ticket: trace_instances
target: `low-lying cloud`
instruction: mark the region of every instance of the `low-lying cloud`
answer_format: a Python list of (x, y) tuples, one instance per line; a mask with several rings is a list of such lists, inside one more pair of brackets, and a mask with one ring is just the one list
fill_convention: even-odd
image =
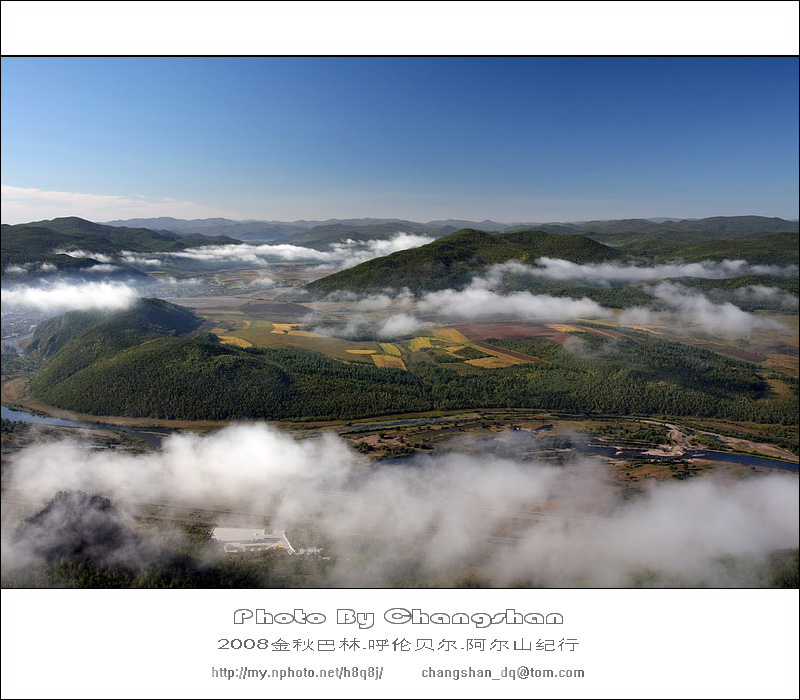
[[(265, 424), (234, 425), (207, 436), (176, 435), (166, 440), (161, 451), (137, 456), (108, 451), (90, 451), (70, 441), (32, 446), (13, 456), (9, 469), (10, 487), (42, 505), (61, 490), (94, 492), (126, 507), (161, 501), (254, 514), (229, 516), (225, 524), (247, 527), (269, 515), (273, 524), (286, 528), (297, 522), (313, 523), (342, 555), (329, 580), (329, 585), (358, 586), (390, 585), (399, 566), (417, 572), (424, 579), (447, 585), (469, 568), (496, 587), (528, 584), (555, 587), (586, 586), (630, 586), (637, 575), (655, 573), (663, 585), (714, 586), (754, 585), (745, 572), (729, 567), (726, 557), (750, 557), (764, 561), (770, 550), (798, 546), (798, 493), (796, 476), (783, 473), (733, 482), (700, 477), (690, 481), (654, 484), (639, 499), (623, 503), (604, 487), (608, 467), (600, 460), (585, 458), (558, 467), (516, 457), (530, 448), (531, 435), (506, 433), (484, 443), (476, 452), (418, 456), (400, 466), (372, 463), (354, 452), (334, 433), (300, 441)], [(349, 558), (363, 543), (374, 543), (368, 558)], [(12, 548), (4, 547), (4, 560), (16, 556)]]
[(427, 325), (412, 315), (405, 313), (401, 313), (390, 316), (384, 320), (377, 332), (380, 337), (385, 338), (395, 338), (410, 335)]
[(797, 296), (779, 288), (760, 285), (750, 285), (737, 289), (733, 293), (734, 297), (745, 303), (766, 303), (773, 304), (789, 308), (798, 308), (798, 298)]
[(321, 250), (287, 243), (255, 245), (251, 244), (238, 244), (219, 246), (205, 246), (167, 254), (171, 257), (189, 259), (209, 263), (243, 263), (255, 265), (266, 265), (278, 261), (301, 262), (318, 262), (332, 265), (336, 269), (342, 269), (354, 266), (363, 262), (399, 251), (420, 246), (431, 242), (435, 239), (425, 236), (399, 232), (389, 239), (374, 239), (366, 241), (349, 240), (331, 245), (329, 249)]
[(517, 263), (505, 263), (495, 267), (496, 271), (519, 275), (525, 274), (557, 280), (582, 280), (597, 284), (649, 282), (674, 278), (687, 277), (710, 279), (726, 279), (744, 275), (765, 275), (786, 276), (797, 273), (797, 266), (753, 265), (743, 260), (704, 261), (692, 263), (674, 263), (643, 266), (615, 263), (597, 263), (581, 264), (565, 260), (546, 257), (541, 257), (536, 260), (536, 266), (524, 265)]
[(437, 313), (469, 319), (500, 317), (518, 317), (531, 320), (554, 321), (590, 317), (608, 317), (612, 313), (588, 298), (576, 299), (532, 294), (528, 292), (515, 292), (508, 294), (501, 294), (491, 290), (472, 286), (460, 291), (450, 289), (427, 293), (418, 301), (418, 310), (422, 312)]
[(77, 249), (72, 250), (62, 249), (55, 249), (52, 254), (61, 255), (66, 255), (73, 258), (87, 258), (95, 260), (100, 263), (111, 263), (114, 261), (114, 257), (109, 255)]
[(130, 307), (138, 298), (138, 294), (134, 288), (121, 282), (93, 282), (71, 283), (63, 281), (34, 285), (20, 285), (4, 288), (2, 294), (2, 308), (6, 311), (28, 310), (56, 314), (74, 310), (120, 310)]
[[(748, 312), (729, 302), (714, 303), (708, 296), (677, 283), (664, 282), (651, 287), (645, 287), (644, 291), (652, 294), (654, 298), (679, 315), (679, 323), (697, 325), (707, 332), (732, 337), (747, 335), (755, 331), (766, 330), (785, 330), (785, 326), (778, 320), (761, 316)], [(634, 307), (624, 311), (619, 318), (621, 325), (650, 325), (659, 316), (651, 310), (639, 307)]]

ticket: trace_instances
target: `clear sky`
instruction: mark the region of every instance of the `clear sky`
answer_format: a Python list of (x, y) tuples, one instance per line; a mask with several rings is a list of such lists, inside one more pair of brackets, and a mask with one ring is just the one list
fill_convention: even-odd
[(96, 220), (153, 216), (250, 218), (280, 220), (373, 217), (395, 217), (421, 221), (448, 218), (532, 222), (662, 216), (689, 217), (754, 214), (798, 218), (798, 58), (479, 57), (471, 58), (226, 58), (14, 57), (2, 59), (2, 149), (3, 223), (13, 223), (73, 214)]

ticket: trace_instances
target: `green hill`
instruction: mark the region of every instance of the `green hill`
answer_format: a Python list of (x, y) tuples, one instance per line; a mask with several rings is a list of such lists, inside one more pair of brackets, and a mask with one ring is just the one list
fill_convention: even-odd
[(70, 410), (100, 415), (140, 416), (185, 419), (224, 419), (310, 417), (348, 417), (393, 413), (398, 404), (410, 410), (427, 410), (430, 406), (420, 381), (405, 371), (350, 365), (311, 351), (242, 349), (220, 344), (214, 336), (180, 337), (196, 329), (202, 320), (187, 309), (156, 299), (142, 299), (135, 307), (119, 313), (72, 312), (40, 324), (27, 351), (41, 356), (43, 365), (30, 384), (31, 394), (51, 405)]
[(347, 363), (309, 350), (281, 348), (241, 348), (222, 344), (210, 333), (187, 338), (200, 320), (188, 310), (149, 298), (126, 312), (108, 315), (72, 313), (40, 325), (29, 351), (41, 355), (44, 364), (29, 386), (34, 396), (52, 406), (89, 414), (198, 420), (279, 419), (346, 419), (421, 411), (500, 407), (534, 408), (591, 413), (710, 416), (795, 425), (797, 420), (796, 380), (774, 372), (769, 374), (790, 386), (791, 396), (773, 397), (759, 367), (709, 351), (637, 333), (612, 339), (586, 332), (574, 336), (590, 352), (578, 353), (542, 338), (490, 342), (545, 361), (485, 371), (462, 363), (409, 362), (406, 370)]
[(473, 277), (491, 265), (511, 260), (532, 261), (541, 256), (561, 258), (579, 263), (615, 260), (623, 256), (619, 251), (585, 237), (577, 235), (548, 233), (530, 230), (498, 234), (472, 229), (464, 229), (438, 239), (432, 243), (369, 261), (311, 283), (305, 288), (313, 294), (322, 295), (336, 290), (375, 291), (389, 287), (398, 288), (407, 287), (415, 292), (464, 287)]
[(733, 241), (729, 240), (717, 240), (684, 247), (677, 250), (675, 254), (686, 262), (693, 262), (703, 260), (745, 259), (752, 264), (786, 265), (798, 263), (798, 233), (783, 232), (766, 235), (754, 239)]
[(142, 299), (129, 309), (117, 313), (77, 311), (47, 320), (39, 324), (29, 347), (29, 352), (37, 352), (46, 363), (30, 385), (33, 392), (43, 392), (59, 382), (100, 360), (112, 357), (120, 351), (151, 339), (190, 332), (198, 327), (203, 320), (187, 309), (158, 299)]
[(798, 233), (798, 222), (774, 217), (750, 216), (732, 216), (657, 222), (645, 219), (630, 219), (559, 224), (544, 224), (538, 227), (543, 231), (581, 234), (612, 246), (633, 246), (643, 251), (651, 251), (652, 246), (688, 246), (719, 239), (734, 240), (745, 240), (773, 233)]
[(51, 220), (13, 225), (3, 224), (0, 245), (0, 254), (4, 266), (46, 262), (60, 266), (68, 256), (58, 255), (56, 251), (82, 250), (107, 255), (116, 255), (125, 250), (144, 253), (180, 251), (190, 247), (236, 243), (240, 241), (222, 236), (212, 237), (195, 234), (180, 234), (167, 231), (154, 231), (143, 228), (128, 228), (98, 224), (76, 217), (65, 217)]

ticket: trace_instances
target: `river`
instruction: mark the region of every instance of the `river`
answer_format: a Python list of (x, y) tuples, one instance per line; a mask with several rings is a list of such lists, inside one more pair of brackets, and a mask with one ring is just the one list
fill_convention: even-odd
[[(763, 467), (795, 472), (799, 472), (799, 465), (796, 463), (744, 454), (733, 453), (700, 449), (688, 450), (682, 455), (674, 458), (687, 460), (692, 459), (703, 459), (718, 462), (725, 462), (757, 467)], [(580, 449), (581, 451), (610, 458), (654, 458), (645, 449), (590, 444)]]
[[(62, 419), (44, 415), (35, 415), (27, 412), (15, 410), (2, 406), (2, 417), (11, 420), (33, 423), (100, 430), (120, 430), (137, 436), (156, 447), (160, 447), (164, 439), (174, 432), (169, 429), (161, 428), (149, 430), (138, 429), (99, 423)], [(748, 466), (769, 468), (795, 472), (799, 471), (798, 463), (784, 461), (749, 455), (699, 449), (689, 451), (678, 458), (683, 459), (704, 459), (716, 462), (741, 464)], [(581, 452), (611, 458), (653, 457), (641, 449), (607, 445), (589, 444), (577, 448)], [(425, 420), (432, 421), (443, 421), (450, 417), (426, 419), (375, 424), (385, 426), (420, 422)], [(357, 430), (367, 426), (358, 425)]]
[(24, 334), (2, 338), (2, 343), (14, 349), (20, 355), (24, 354), (24, 349), (20, 348), (16, 343), (21, 340), (27, 339), (33, 337), (33, 332), (29, 332)]
[(169, 429), (161, 428), (145, 430), (107, 424), (57, 418), (52, 416), (32, 414), (28, 412), (11, 409), (2, 405), (0, 412), (0, 417), (8, 420), (39, 424), (110, 431), (122, 431), (140, 438), (156, 448), (160, 447), (164, 439), (174, 432)]

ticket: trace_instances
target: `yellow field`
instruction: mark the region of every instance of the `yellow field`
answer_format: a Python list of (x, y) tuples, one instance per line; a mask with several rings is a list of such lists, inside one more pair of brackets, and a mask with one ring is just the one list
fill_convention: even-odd
[(401, 356), (401, 352), (399, 348), (395, 345), (391, 343), (379, 343), (380, 346), (386, 354), (391, 355), (397, 356), (397, 357)]
[(451, 328), (440, 328), (434, 330), (434, 337), (453, 343), (460, 343), (465, 344), (470, 342), (462, 333), (455, 329)]
[[(370, 362), (370, 355), (379, 352), (377, 343), (367, 341), (361, 342), (353, 342), (310, 332), (289, 330), (294, 324), (274, 324), (268, 321), (254, 320), (250, 328), (229, 332), (231, 337), (237, 337), (257, 347), (274, 348), (291, 347), (316, 351), (343, 360), (354, 362)], [(273, 329), (277, 326), (282, 329), (286, 328), (286, 334), (281, 329), (278, 333)]]
[(244, 339), (232, 336), (222, 335), (218, 335), (219, 339), (224, 343), (230, 344), (239, 347), (252, 347), (252, 343)]
[(511, 366), (522, 363), (524, 361), (505, 355), (494, 355), (490, 357), (467, 360), (464, 362), (473, 366), (484, 368), (502, 368)]
[(272, 333), (279, 334), (286, 334), (305, 337), (326, 337), (320, 334), (309, 331), (295, 330), (295, 327), (299, 324), (277, 323), (273, 323), (273, 328)]
[(766, 378), (765, 380), (769, 386), (771, 398), (789, 398), (792, 394), (790, 387), (785, 382), (771, 378)]
[(385, 355), (375, 354), (371, 356), (375, 366), (389, 368), (399, 368), (405, 370), (406, 366), (401, 358), (393, 355)]
[(431, 338), (427, 337), (414, 337), (410, 342), (410, 347), (409, 345), (411, 351), (417, 351), (422, 349), (431, 347)]

